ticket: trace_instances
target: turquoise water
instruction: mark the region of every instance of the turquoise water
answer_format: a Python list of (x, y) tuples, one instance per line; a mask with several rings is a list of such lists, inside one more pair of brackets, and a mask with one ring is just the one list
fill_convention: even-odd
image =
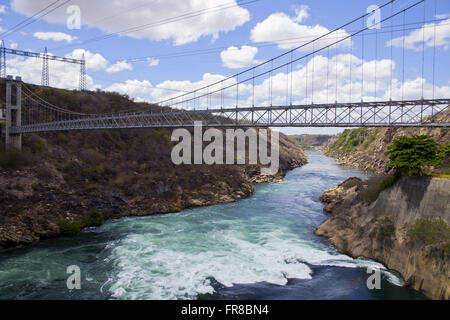
[[(327, 216), (322, 212), (323, 204), (317, 199), (323, 191), (351, 176), (365, 177), (361, 171), (337, 166), (334, 160), (315, 152), (308, 152), (309, 164), (289, 172), (282, 183), (258, 185), (254, 196), (233, 203), (186, 210), (180, 213), (109, 221), (99, 228), (89, 229), (74, 237), (47, 240), (34, 247), (0, 253), (0, 299), (248, 299), (418, 299), (423, 297), (402, 285), (402, 280), (394, 273), (385, 269), (378, 263), (364, 259), (355, 259), (339, 254), (321, 238), (314, 235), (313, 231)], [(368, 290), (366, 285), (368, 265), (382, 268), (382, 290)], [(71, 265), (79, 265), (82, 274), (81, 290), (68, 290), (66, 268)]]

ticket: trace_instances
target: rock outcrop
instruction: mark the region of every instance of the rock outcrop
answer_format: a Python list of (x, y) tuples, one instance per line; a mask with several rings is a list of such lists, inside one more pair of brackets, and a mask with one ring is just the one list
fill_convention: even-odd
[(365, 195), (370, 187), (367, 183), (357, 178), (351, 178), (337, 186), (326, 191), (320, 198), (325, 204), (325, 210), (330, 213), (330, 218), (326, 220), (315, 230), (315, 234), (324, 237), (342, 253), (355, 257), (365, 257), (379, 261), (391, 269), (398, 271), (403, 277), (408, 285), (433, 299), (450, 299), (450, 201), (450, 180), (443, 178), (413, 177), (403, 177), (392, 186), (382, 191), (374, 202), (369, 204), (364, 201)]

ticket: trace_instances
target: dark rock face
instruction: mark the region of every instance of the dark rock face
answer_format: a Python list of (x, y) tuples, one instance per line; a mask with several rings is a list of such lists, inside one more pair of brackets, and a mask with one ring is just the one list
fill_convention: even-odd
[[(331, 214), (329, 219), (325, 220), (316, 230), (315, 234), (325, 237), (341, 252), (356, 257), (366, 257), (379, 261), (388, 267), (401, 273), (408, 285), (433, 299), (450, 299), (450, 223), (450, 180), (441, 178), (425, 178), (403, 177), (393, 186), (381, 192), (377, 200), (369, 205), (362, 202), (360, 198), (361, 191), (365, 187), (364, 182), (359, 182), (351, 178), (338, 186), (328, 190), (321, 196), (321, 200), (326, 203), (325, 210)], [(429, 237), (433, 234), (439, 234), (438, 238)], [(431, 225), (434, 229), (426, 227)]]

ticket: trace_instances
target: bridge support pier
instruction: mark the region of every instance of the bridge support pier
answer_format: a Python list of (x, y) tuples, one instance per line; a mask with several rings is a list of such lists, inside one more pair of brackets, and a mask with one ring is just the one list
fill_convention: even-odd
[[(22, 147), (22, 134), (15, 134), (11, 133), (11, 126), (20, 126), (22, 121), (21, 116), (22, 115), (21, 110), (22, 84), (21, 77), (17, 77), (14, 81), (12, 76), (8, 76), (6, 83), (6, 117), (5, 140), (5, 147), (6, 151), (14, 150), (21, 151)], [(13, 91), (15, 88), (15, 93), (13, 96)], [(13, 102), (13, 97), (15, 98)]]

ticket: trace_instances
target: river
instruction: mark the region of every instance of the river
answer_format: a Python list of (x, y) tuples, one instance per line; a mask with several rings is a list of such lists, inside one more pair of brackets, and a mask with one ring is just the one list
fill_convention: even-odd
[[(282, 183), (264, 184), (257, 185), (254, 196), (232, 203), (185, 210), (179, 213), (142, 217), (133, 217), (110, 221), (98, 228), (90, 228), (73, 237), (45, 240), (35, 246), (0, 253), (0, 299), (423, 299), (422, 295), (402, 285), (402, 280), (397, 274), (385, 269), (378, 263), (365, 259), (353, 259), (339, 253), (323, 239), (314, 235), (313, 230), (328, 216), (322, 211), (323, 205), (318, 199), (322, 192), (352, 176), (365, 177), (365, 172), (336, 165), (335, 160), (314, 151), (309, 151), (309, 164), (289, 172)], [(81, 290), (68, 290), (66, 268), (71, 265), (78, 265), (81, 271)], [(369, 290), (366, 284), (369, 265), (382, 268), (381, 290)]]

